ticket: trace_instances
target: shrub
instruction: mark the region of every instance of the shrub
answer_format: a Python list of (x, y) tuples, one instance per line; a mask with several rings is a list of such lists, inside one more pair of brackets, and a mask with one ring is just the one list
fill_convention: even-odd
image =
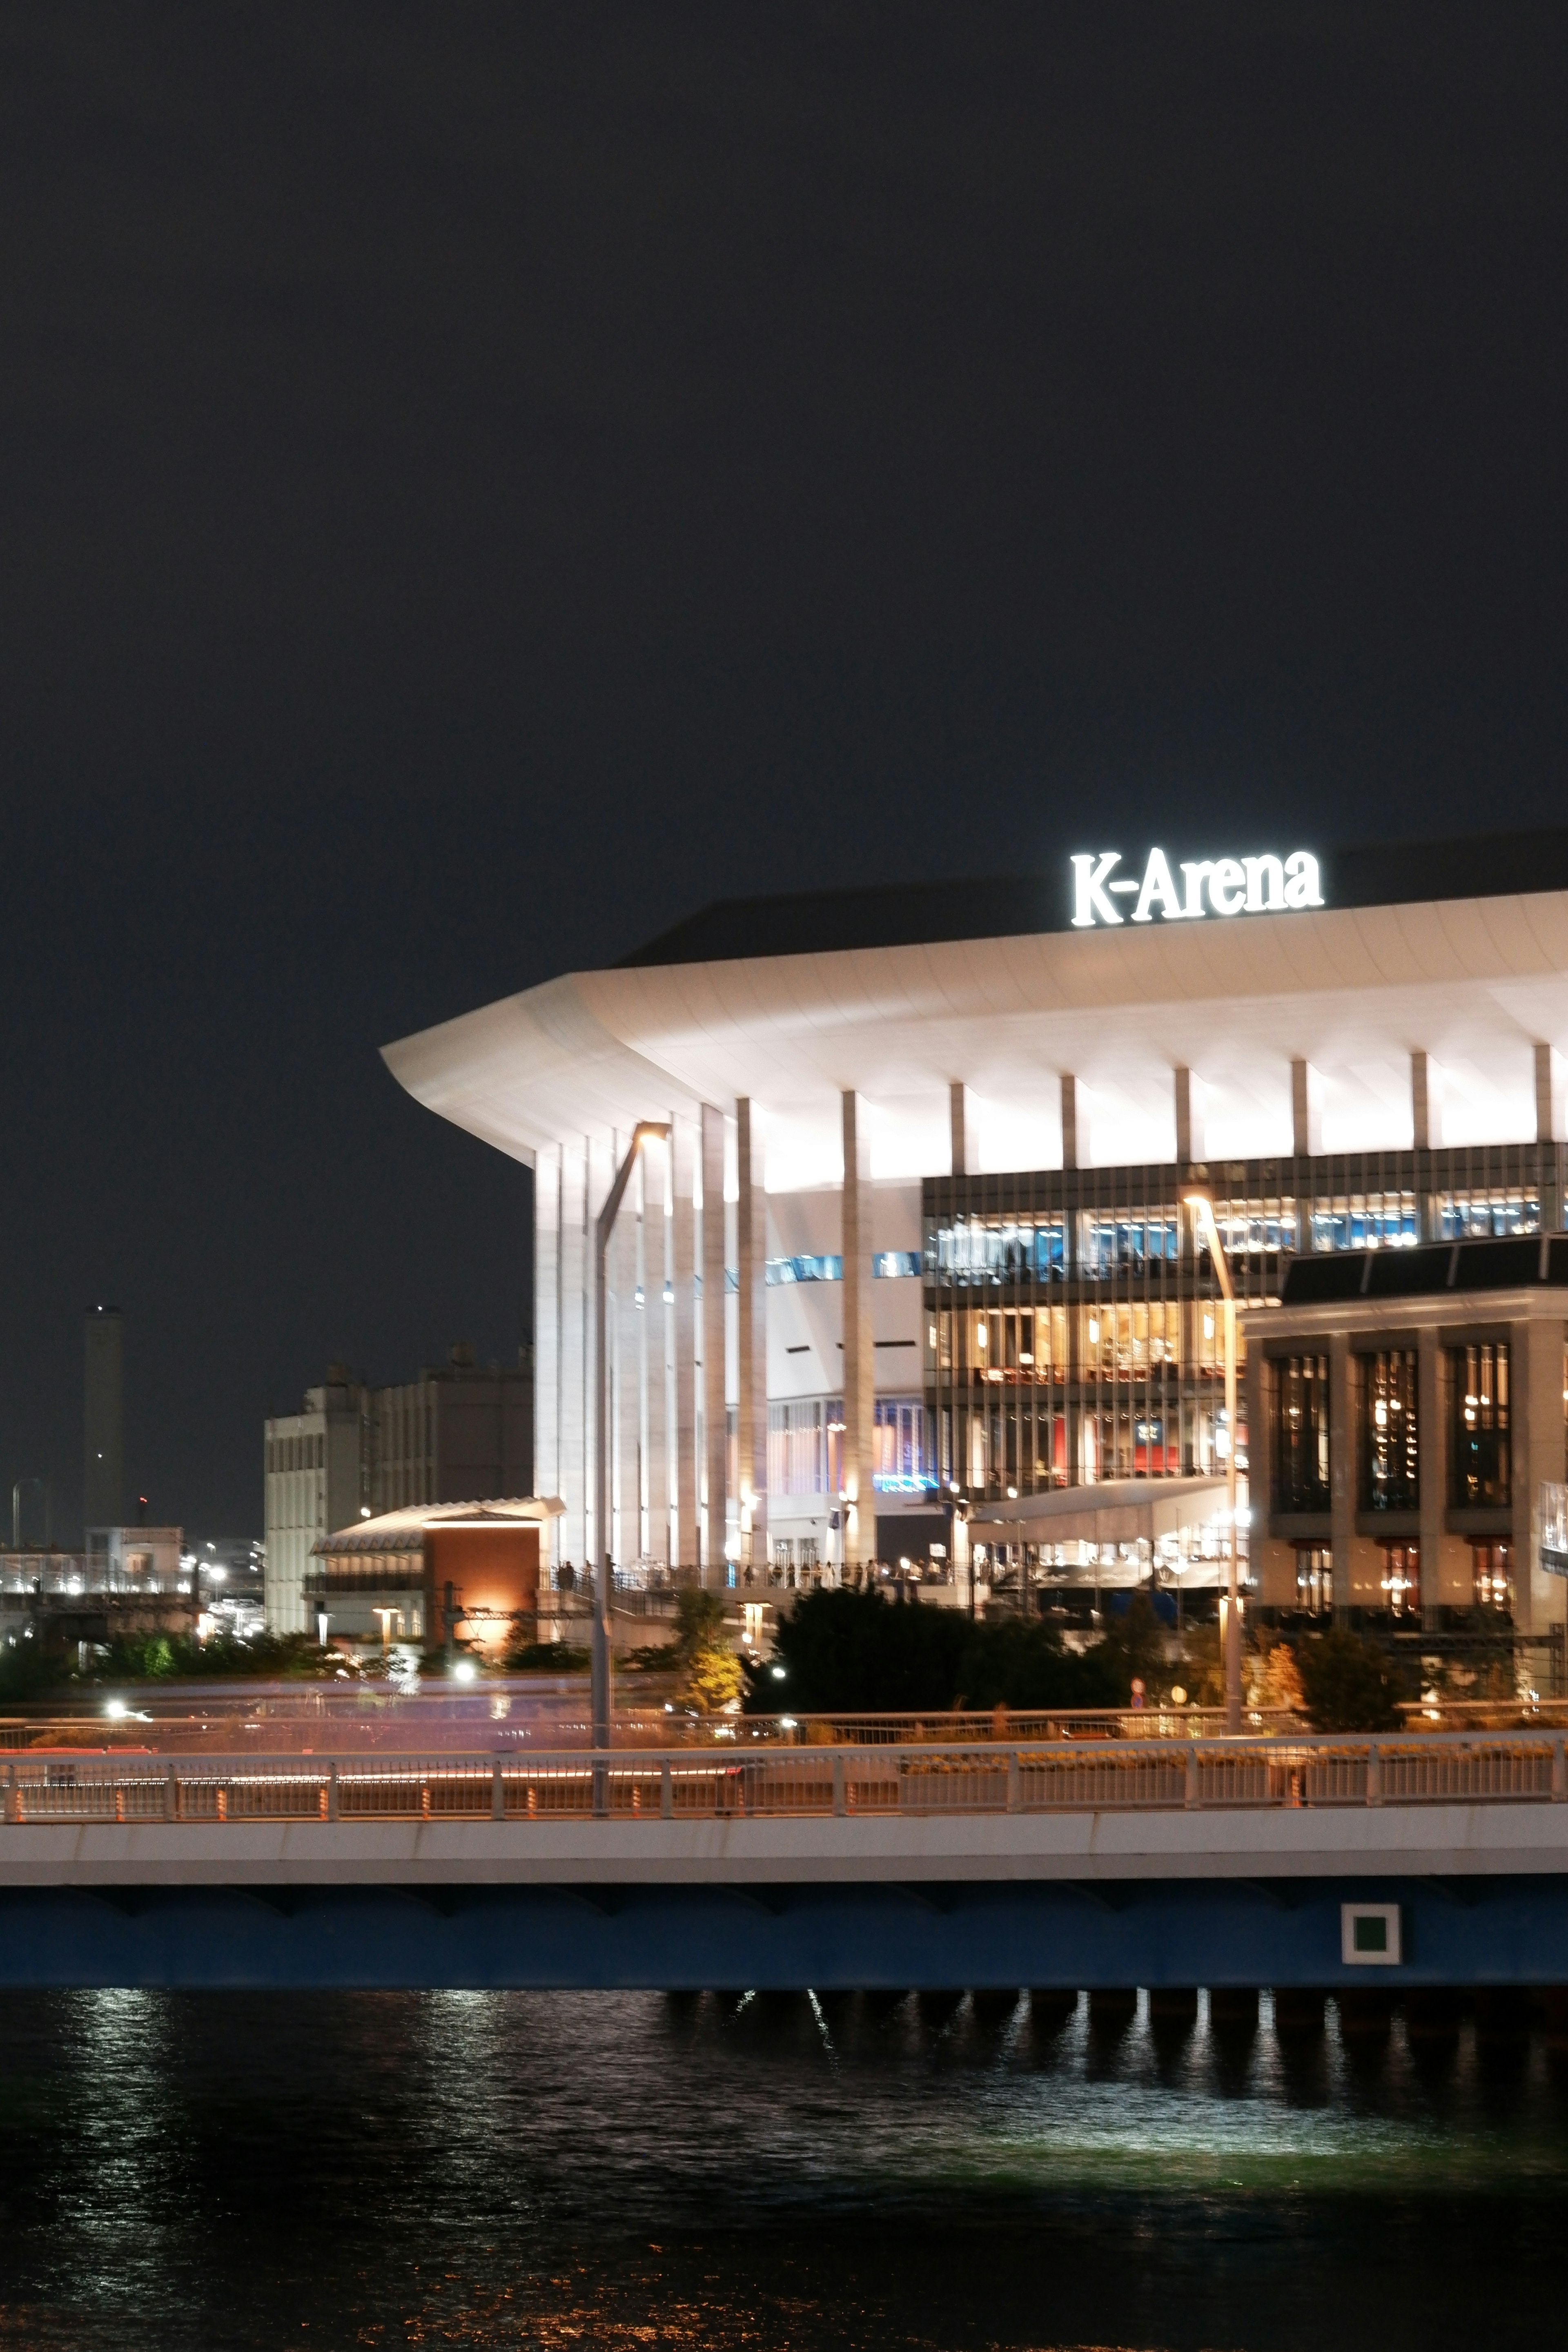
[(546, 1643), (531, 1640), (517, 1643), (506, 1655), (503, 1670), (510, 1674), (574, 1674), (587, 1671), (591, 1663), (590, 1648), (561, 1641)]
[(61, 1650), (46, 1646), (39, 1639), (24, 1637), (0, 1643), (0, 1704), (22, 1703), (45, 1696), (67, 1681), (75, 1660)]
[(323, 1650), (311, 1636), (302, 1633), (282, 1635), (263, 1632), (246, 1640), (216, 1633), (203, 1644), (188, 1631), (122, 1636), (92, 1654), (88, 1671), (94, 1681), (142, 1681), (184, 1677), (205, 1680), (228, 1676), (316, 1678), (336, 1675), (345, 1663), (340, 1653)]

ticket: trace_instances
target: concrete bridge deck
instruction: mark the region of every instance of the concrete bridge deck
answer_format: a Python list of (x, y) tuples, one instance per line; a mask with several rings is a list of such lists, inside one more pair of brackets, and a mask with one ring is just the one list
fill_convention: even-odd
[[(704, 1754), (336, 1758), (20, 1756), (7, 1759), (0, 1851), (0, 1984), (359, 1985), (921, 1988), (1568, 1984), (1568, 1765), (1562, 1734), (1180, 1742), (1112, 1742)], [(1346, 1958), (1346, 1906), (1392, 1906), (1397, 1960)]]

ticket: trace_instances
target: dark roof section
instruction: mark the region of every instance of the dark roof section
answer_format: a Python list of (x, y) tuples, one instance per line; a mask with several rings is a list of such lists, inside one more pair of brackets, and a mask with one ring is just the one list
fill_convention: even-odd
[(1372, 1253), (1362, 1252), (1305, 1256), (1293, 1259), (1286, 1268), (1282, 1294), (1283, 1303), (1291, 1306), (1314, 1306), (1342, 1303), (1362, 1296)]
[[(1058, 932), (1071, 928), (1069, 848), (1065, 846), (1054, 873), (986, 880), (966, 879), (723, 900), (712, 904), (620, 960), (619, 969)], [(1468, 836), (1447, 841), (1318, 849), (1329, 908), (1360, 908), (1514, 895), (1568, 888), (1568, 827), (1519, 834)], [(1247, 853), (1258, 845), (1239, 839), (1211, 851), (1183, 845), (1175, 857)], [(1130, 843), (1125, 854), (1129, 870), (1137, 870), (1146, 846)], [(1101, 841), (1086, 828), (1074, 842)], [(1283, 849), (1317, 845), (1292, 837)]]
[(1442, 1292), (1474, 1293), (1526, 1288), (1543, 1285), (1568, 1287), (1568, 1236), (1531, 1235), (1364, 1252), (1299, 1256), (1287, 1265), (1280, 1297), (1287, 1307), (1336, 1304), (1357, 1298), (1408, 1297)]

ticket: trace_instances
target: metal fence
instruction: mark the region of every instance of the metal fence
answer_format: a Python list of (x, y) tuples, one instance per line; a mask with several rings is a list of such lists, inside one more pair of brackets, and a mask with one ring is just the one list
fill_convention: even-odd
[[(451, 1755), (467, 1754), (477, 1739), (552, 1753), (591, 1744), (585, 1677), (490, 1685), (406, 1696), (382, 1686), (344, 1694), (331, 1686), (286, 1686), (242, 1693), (208, 1685), (142, 1691), (117, 1715), (62, 1715), (45, 1708), (0, 1717), (0, 1753), (24, 1753), (37, 1745), (229, 1756), (252, 1744), (268, 1754), (422, 1753), (444, 1746)], [(664, 1704), (667, 1679), (658, 1680), (658, 1695), (631, 1703), (624, 1692), (616, 1717), (616, 1745), (627, 1748), (844, 1745), (859, 1748), (1027, 1741), (1204, 1738), (1225, 1731), (1225, 1709), (1195, 1707), (805, 1715), (698, 1716)], [(1307, 1726), (1288, 1709), (1247, 1711), (1242, 1727), (1250, 1735), (1301, 1733)]]
[(1564, 1734), (1394, 1736), (1379, 1738), (975, 1742), (919, 1747), (763, 1748), (746, 1752), (642, 1751), (256, 1758), (37, 1754), (8, 1757), (3, 1764), (5, 1824), (304, 1823), (374, 1820), (528, 1823), (588, 1817), (696, 1821), (871, 1815), (925, 1816), (1540, 1801), (1568, 1801)]

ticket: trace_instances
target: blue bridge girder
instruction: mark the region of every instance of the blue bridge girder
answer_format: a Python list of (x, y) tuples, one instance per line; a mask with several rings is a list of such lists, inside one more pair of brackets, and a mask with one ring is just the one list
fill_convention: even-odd
[[(1352, 1739), (1146, 1740), (651, 1753), (314, 1757), (20, 1754), (6, 1759), (0, 1844), (0, 1985), (244, 1988), (1062, 1989), (1568, 1984), (1568, 1763), (1560, 1732)], [(1345, 1905), (1394, 1906), (1398, 1956), (1347, 1958)]]

